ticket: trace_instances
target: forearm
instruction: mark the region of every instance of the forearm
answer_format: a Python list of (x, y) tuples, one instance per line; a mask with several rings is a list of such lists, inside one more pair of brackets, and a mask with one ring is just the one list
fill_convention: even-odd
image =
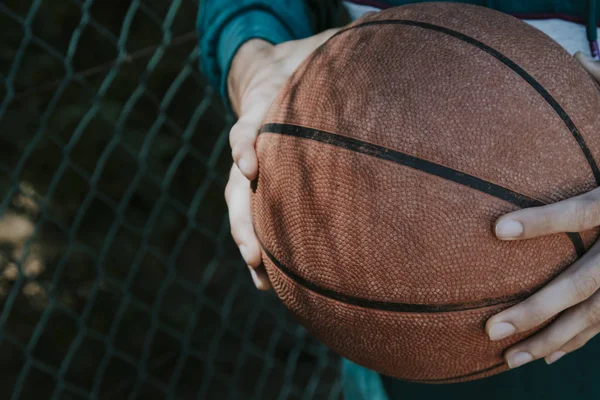
[(310, 12), (303, 0), (208, 0), (201, 3), (197, 24), (200, 37), (201, 62), (202, 68), (210, 83), (219, 88), (225, 102), (229, 106), (227, 90), (227, 77), (234, 56), (240, 47), (250, 39), (261, 39), (272, 44), (276, 44), (287, 41), (307, 37), (313, 34)]

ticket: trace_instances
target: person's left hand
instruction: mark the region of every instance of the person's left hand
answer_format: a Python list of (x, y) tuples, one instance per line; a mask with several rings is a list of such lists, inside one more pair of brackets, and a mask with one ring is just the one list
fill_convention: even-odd
[[(510, 368), (515, 368), (543, 357), (548, 364), (553, 363), (566, 354), (575, 351), (583, 346), (600, 331), (600, 240), (586, 254), (541, 290), (521, 303), (494, 316), (487, 321), (486, 330), (491, 340), (500, 340), (515, 334), (533, 329), (561, 313), (556, 320), (538, 333), (508, 349), (504, 356)], [(498, 238), (504, 240), (512, 240), (525, 239), (562, 232), (581, 232), (600, 225), (600, 187), (585, 194), (560, 202), (546, 206), (520, 210), (503, 216), (496, 222), (495, 231)], [(600, 83), (600, 63), (578, 52), (576, 57), (591, 75)]]

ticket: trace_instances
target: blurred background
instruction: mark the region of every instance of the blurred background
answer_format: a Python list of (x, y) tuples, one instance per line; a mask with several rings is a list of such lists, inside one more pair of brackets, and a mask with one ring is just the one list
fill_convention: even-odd
[(0, 0), (0, 399), (337, 399), (341, 397), (337, 357), (312, 339), (294, 321), (273, 293), (257, 292), (230, 236), (223, 193), (231, 161), (227, 135), (230, 124), (218, 97), (199, 72), (196, 25), (197, 0)]

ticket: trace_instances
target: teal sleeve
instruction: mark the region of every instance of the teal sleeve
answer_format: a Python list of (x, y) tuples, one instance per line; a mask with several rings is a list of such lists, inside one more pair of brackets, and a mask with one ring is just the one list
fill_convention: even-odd
[(227, 77), (232, 60), (239, 47), (245, 42), (254, 38), (259, 38), (275, 44), (291, 40), (307, 37), (313, 34), (309, 9), (303, 0), (204, 0), (201, 4), (197, 21), (197, 27), (200, 38), (200, 58), (201, 68), (211, 84), (218, 88), (225, 104), (230, 111), (227, 89)]

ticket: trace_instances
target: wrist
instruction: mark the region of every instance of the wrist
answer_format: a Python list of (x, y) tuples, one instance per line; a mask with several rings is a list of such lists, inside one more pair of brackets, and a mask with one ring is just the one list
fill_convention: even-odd
[(255, 72), (257, 60), (263, 60), (270, 55), (267, 54), (274, 46), (270, 43), (261, 39), (251, 39), (246, 42), (238, 49), (233, 58), (227, 79), (227, 89), (230, 102), (235, 113), (239, 116), (239, 110), (241, 99), (246, 88)]

